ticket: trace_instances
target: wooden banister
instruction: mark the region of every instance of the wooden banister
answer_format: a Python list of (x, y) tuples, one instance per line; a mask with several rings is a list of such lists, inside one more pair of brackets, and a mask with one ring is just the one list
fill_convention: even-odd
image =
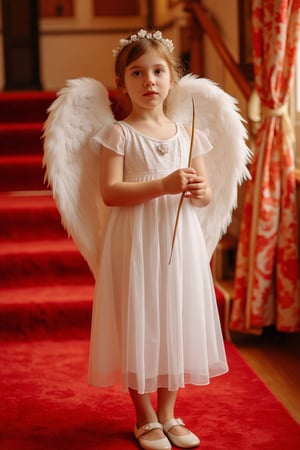
[(185, 10), (190, 13), (201, 29), (207, 34), (216, 50), (229, 71), (235, 80), (238, 86), (247, 101), (249, 99), (251, 94), (252, 90), (251, 86), (234, 60), (231, 54), (223, 42), (220, 36), (218, 31), (212, 22), (203, 8), (199, 3), (192, 0), (193, 1), (185, 1)]

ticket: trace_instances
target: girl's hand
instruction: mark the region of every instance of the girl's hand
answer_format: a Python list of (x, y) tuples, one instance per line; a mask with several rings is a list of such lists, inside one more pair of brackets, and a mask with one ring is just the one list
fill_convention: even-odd
[(190, 182), (196, 178), (196, 172), (194, 168), (184, 168), (176, 170), (162, 180), (164, 189), (166, 194), (177, 194), (188, 191), (190, 187)]
[(202, 199), (205, 195), (206, 190), (208, 186), (208, 184), (206, 178), (202, 176), (193, 176), (195, 177), (189, 179), (189, 182), (186, 191), (185, 197), (198, 199)]
[(196, 206), (206, 206), (210, 202), (211, 198), (211, 191), (207, 180), (205, 176), (199, 176), (195, 175), (195, 176), (190, 178), (187, 187), (185, 191), (185, 197), (195, 201)]

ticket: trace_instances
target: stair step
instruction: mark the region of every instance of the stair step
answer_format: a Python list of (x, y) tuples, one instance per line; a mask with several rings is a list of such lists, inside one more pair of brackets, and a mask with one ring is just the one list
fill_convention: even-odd
[(33, 230), (36, 230), (34, 237), (37, 240), (46, 238), (51, 239), (66, 238), (66, 232), (61, 224), (61, 219), (53, 199), (51, 191), (44, 190), (42, 191), (17, 191), (0, 194), (0, 242), (5, 239), (26, 240), (32, 240), (33, 236)]
[(88, 338), (89, 334), (91, 318), (94, 287), (92, 283), (79, 285), (74, 284), (64, 285), (35, 286), (9, 289), (5, 288), (1, 288), (0, 311), (0, 336), (2, 340), (14, 338), (14, 340), (28, 338), (32, 339), (50, 337), (52, 338), (67, 335), (71, 338)]
[(0, 154), (1, 156), (29, 154), (42, 154), (43, 152), (42, 130), (43, 126), (43, 122), (38, 122), (34, 123), (0, 123)]
[(52, 240), (18, 241), (9, 240), (1, 243), (0, 252), (0, 270), (1, 276), (0, 283), (0, 287), (27, 286), (59, 283), (57, 284), (64, 284), (68, 283), (73, 279), (77, 279), (78, 285), (87, 282), (92, 282), (93, 278), (87, 264), (75, 246), (71, 239), (60, 239)]
[[(19, 92), (2, 92), (0, 95), (0, 122), (24, 122), (45, 121), (47, 114), (47, 110), (57, 95), (53, 92), (41, 91), (26, 91), (22, 92), (18, 91)], [(34, 102), (34, 108), (32, 106)]]
[(45, 171), (42, 165), (42, 155), (35, 155), (5, 156), (0, 156), (0, 191), (4, 192), (7, 191), (14, 191), (27, 189), (28, 190), (37, 190), (46, 189), (47, 186), (44, 183), (44, 175)]

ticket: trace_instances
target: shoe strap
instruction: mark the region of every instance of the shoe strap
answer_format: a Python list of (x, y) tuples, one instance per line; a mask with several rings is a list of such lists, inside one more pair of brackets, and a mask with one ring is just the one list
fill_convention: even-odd
[(185, 425), (181, 418), (172, 418), (168, 420), (163, 426), (164, 431), (168, 432), (172, 427), (177, 426), (182, 426), (184, 427)]
[(151, 422), (153, 423), (148, 423), (138, 428), (135, 427), (134, 432), (135, 437), (138, 438), (143, 435), (155, 429), (158, 429), (163, 430), (163, 426), (160, 423), (156, 422)]

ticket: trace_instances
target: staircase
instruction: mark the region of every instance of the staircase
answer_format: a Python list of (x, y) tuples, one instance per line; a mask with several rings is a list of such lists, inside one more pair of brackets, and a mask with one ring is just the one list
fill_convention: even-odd
[(69, 332), (73, 338), (88, 337), (91, 314), (93, 289), (93, 280), (87, 265), (60, 224), (60, 218), (50, 192), (44, 184), (44, 171), (42, 167), (42, 128), (48, 106), (54, 99), (54, 93), (32, 92), (22, 93), (1, 93), (0, 98), (0, 275), (0, 336), (4, 339), (59, 337)]

